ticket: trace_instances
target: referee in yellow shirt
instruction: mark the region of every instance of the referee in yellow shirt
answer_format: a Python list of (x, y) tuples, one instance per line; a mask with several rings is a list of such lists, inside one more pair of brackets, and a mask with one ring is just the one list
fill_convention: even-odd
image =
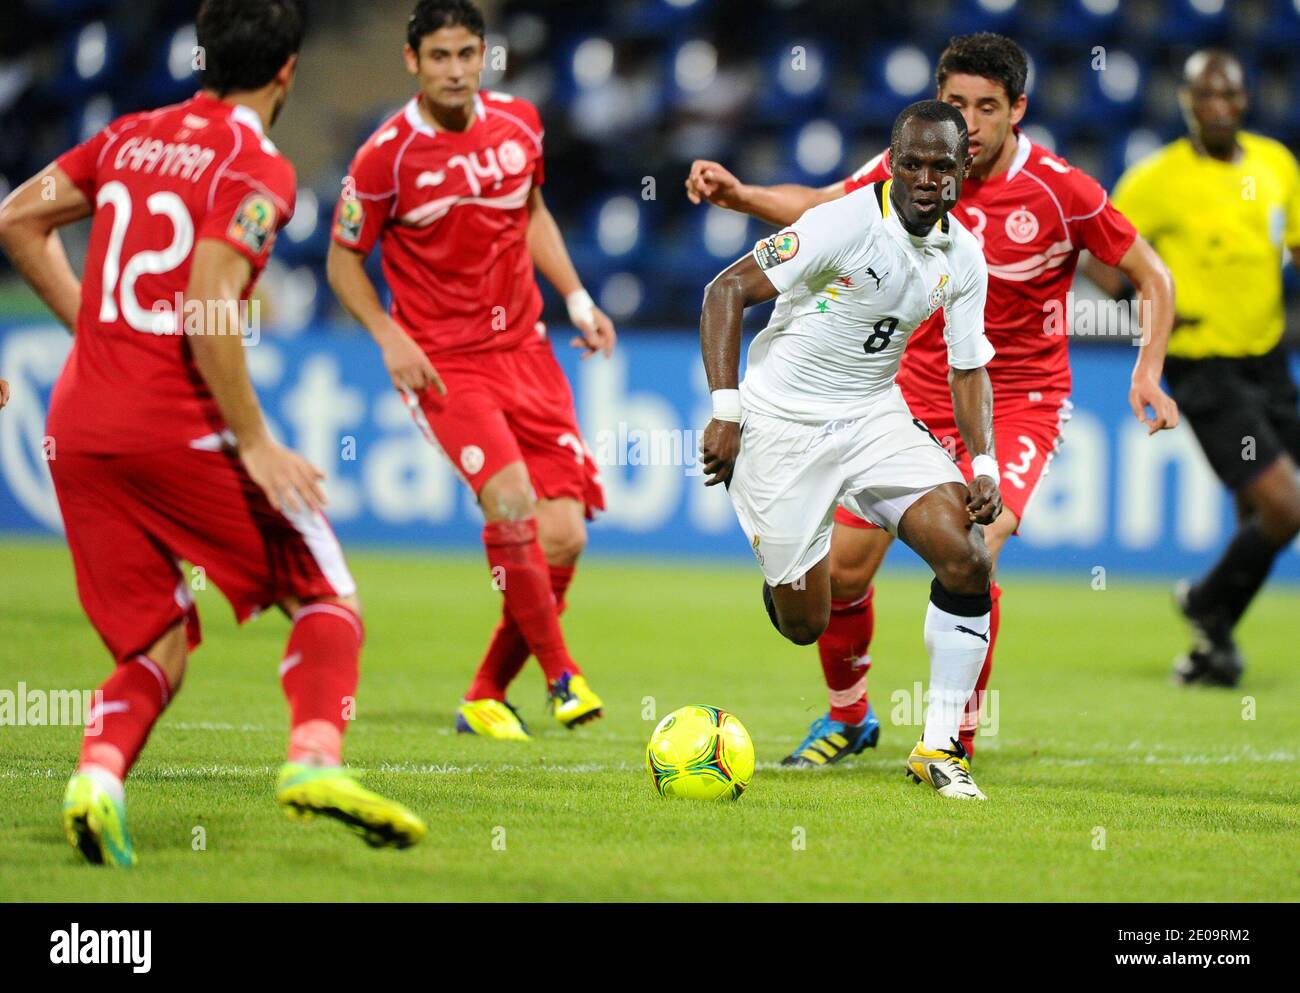
[[(1284, 249), (1300, 264), (1300, 165), (1282, 144), (1239, 127), (1248, 102), (1241, 65), (1230, 53), (1198, 50), (1186, 61), (1180, 102), (1190, 133), (1127, 170), (1114, 191), (1113, 201), (1155, 248), (1175, 277), (1177, 315), (1165, 365), (1167, 383), (1215, 472), (1236, 496), (1239, 528), (1216, 565), (1195, 584), (1181, 583), (1176, 592), (1177, 604), (1193, 628), (1194, 647), (1174, 665), (1180, 681), (1236, 685), (1244, 665), (1231, 634), (1268, 575), (1277, 556), (1300, 533), (1300, 418), (1296, 391), (1280, 341), (1284, 332), (1282, 274)], [(1085, 271), (1104, 289), (1116, 293), (1122, 284), (1115, 271), (1091, 263)]]

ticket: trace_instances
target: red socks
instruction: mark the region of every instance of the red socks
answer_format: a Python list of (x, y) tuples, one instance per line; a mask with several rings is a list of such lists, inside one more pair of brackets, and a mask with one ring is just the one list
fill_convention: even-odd
[[(557, 578), (547, 564), (537, 537), (536, 520), (529, 518), (521, 521), (494, 521), (486, 524), (482, 532), (489, 563), (503, 591), (505, 617), (498, 628), (468, 698), (475, 699), (485, 696), (502, 698), (506, 684), (521, 668), (530, 653), (538, 657), (548, 684), (567, 672), (581, 672), (567, 652), (558, 618), (572, 569), (558, 580), (564, 588), (556, 592), (552, 590)], [(508, 622), (513, 622), (523, 645), (508, 630)], [(486, 688), (492, 692), (477, 692)]]
[(101, 766), (122, 780), (136, 760), (157, 720), (170, 701), (172, 690), (162, 669), (151, 659), (142, 654), (118, 666), (100, 688), (89, 713), (78, 768), (88, 765)]
[[(485, 656), (465, 697), (470, 700), (489, 698), (504, 701), (508, 687), (522, 669), (531, 654), (528, 644), (518, 626), (513, 620), (507, 608), (503, 604), (503, 616), (496, 629)], [(576, 567), (550, 565), (549, 572), (552, 594), (555, 600), (557, 617), (562, 614), (566, 605), (565, 597)]]
[(975, 738), (978, 728), (991, 671), (1000, 618), (1000, 588), (995, 581), (990, 588), (992, 603), (989, 632), (989, 647), (973, 693), (967, 704), (961, 723), (960, 740), (969, 755), (973, 755)]
[(280, 670), (282, 686), (290, 708), (291, 733), (288, 761), (330, 765), (340, 764), (342, 734), (348, 721), (354, 716), (355, 696), (359, 678), (359, 655), (364, 636), (361, 620), (349, 608), (333, 603), (315, 603), (302, 607), (296, 614)]
[(832, 600), (831, 615), (827, 628), (817, 643), (825, 680), (829, 693), (831, 719), (853, 725), (865, 719), (868, 706), (866, 678), (871, 661), (867, 654), (874, 628), (873, 587), (857, 601)]

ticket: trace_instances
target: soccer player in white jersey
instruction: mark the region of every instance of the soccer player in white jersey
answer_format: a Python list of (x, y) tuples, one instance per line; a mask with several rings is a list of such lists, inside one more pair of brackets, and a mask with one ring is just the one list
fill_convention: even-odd
[[(988, 648), (991, 560), (981, 532), (1002, 510), (992, 428), (992, 391), (985, 367), (994, 353), (983, 332), (987, 271), (977, 240), (951, 216), (970, 160), (965, 122), (956, 108), (931, 99), (909, 105), (895, 121), (891, 138), (892, 178), (810, 209), (791, 227), (765, 240), (714, 279), (705, 292), (700, 337), (714, 414), (700, 442), (707, 486), (724, 482), (764, 576), (763, 596), (772, 622), (784, 637), (803, 646), (816, 642), (830, 619), (829, 547), (837, 503), (897, 535), (935, 571), (923, 635), (931, 660), (930, 694), (923, 735), (907, 761), (908, 774), (947, 797), (985, 799), (971, 777), (958, 726)], [(969, 487), (941, 445), (909, 410), (894, 380), (908, 335), (940, 307), (947, 315), (945, 334), (956, 423), (975, 463)], [(743, 310), (778, 296), (772, 318), (750, 347), (746, 380), (737, 387)]]

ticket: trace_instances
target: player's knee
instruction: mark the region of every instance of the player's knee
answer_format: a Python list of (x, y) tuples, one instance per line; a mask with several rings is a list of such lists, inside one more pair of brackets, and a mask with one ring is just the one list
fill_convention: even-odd
[(585, 525), (581, 521), (557, 526), (549, 526), (539, 530), (539, 540), (546, 558), (549, 564), (563, 567), (572, 566), (578, 559), (586, 547), (587, 535)]
[(487, 521), (519, 521), (534, 516), (536, 511), (536, 501), (531, 489), (526, 480), (522, 482), (506, 482), (485, 488), (480, 495), (480, 503)]
[(832, 597), (839, 600), (858, 600), (865, 596), (870, 587), (873, 576), (872, 570), (866, 562), (849, 559), (837, 559), (833, 554), (830, 561), (830, 580)]
[(953, 593), (964, 594), (972, 594), (981, 593), (989, 589), (992, 569), (992, 561), (988, 550), (981, 544), (971, 544), (949, 557), (936, 571), (936, 577), (944, 588)]
[(185, 624), (180, 623), (169, 630), (143, 654), (163, 673), (167, 680), (170, 692), (175, 692), (182, 683), (187, 666), (189, 651), (188, 634)]
[(802, 611), (796, 616), (783, 615), (778, 607), (777, 611), (778, 629), (785, 638), (795, 644), (803, 646), (814, 644), (826, 630), (830, 617), (830, 606), (828, 601), (822, 609), (810, 614), (806, 611)]
[(825, 630), (828, 622), (828, 618), (823, 620), (817, 620), (801, 619), (793, 621), (782, 621), (780, 626), (782, 635), (788, 640), (797, 645), (804, 646), (811, 645), (817, 642)]
[(1269, 538), (1280, 545), (1288, 543), (1300, 532), (1300, 497), (1289, 493), (1281, 499), (1256, 500), (1256, 506), (1260, 528)]
[(1295, 538), (1300, 532), (1300, 505), (1295, 507), (1279, 508), (1271, 513), (1261, 514), (1261, 525), (1266, 534), (1276, 543), (1280, 545), (1285, 545)]

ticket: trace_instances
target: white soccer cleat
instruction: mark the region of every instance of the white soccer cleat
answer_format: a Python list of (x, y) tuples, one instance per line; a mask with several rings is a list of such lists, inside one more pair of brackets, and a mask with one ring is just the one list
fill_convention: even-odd
[(923, 782), (930, 784), (941, 797), (982, 800), (988, 799), (974, 782), (971, 776), (967, 754), (963, 745), (957, 739), (951, 739), (954, 749), (931, 750), (925, 747), (923, 740), (918, 742), (908, 759), (906, 770), (909, 777), (919, 784)]

